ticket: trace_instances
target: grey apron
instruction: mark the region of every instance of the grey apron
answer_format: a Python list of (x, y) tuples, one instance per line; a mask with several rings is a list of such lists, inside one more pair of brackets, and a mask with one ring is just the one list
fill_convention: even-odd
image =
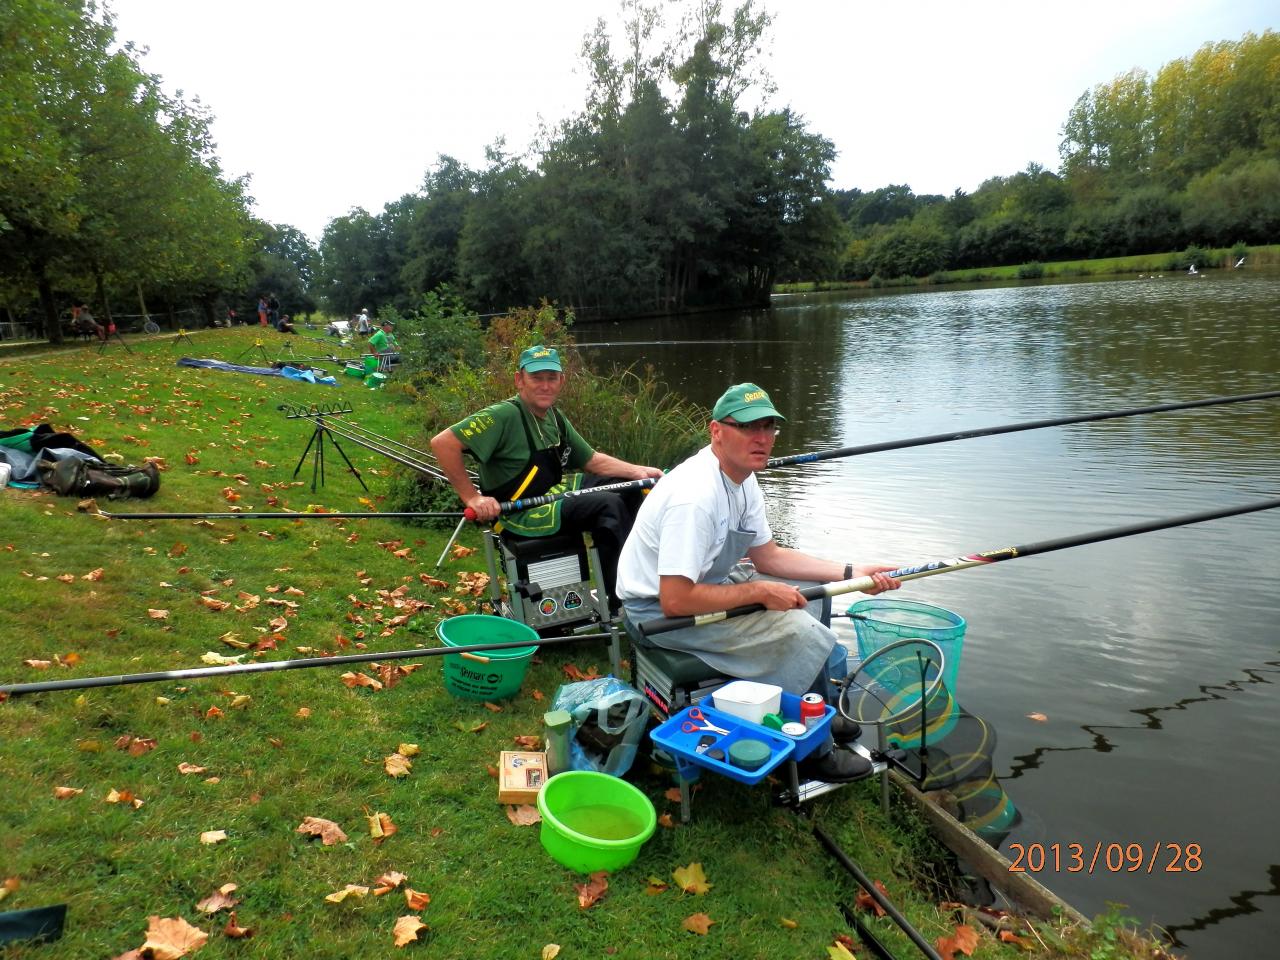
[[(812, 601), (805, 610), (763, 611), (699, 627), (690, 627), (649, 637), (656, 646), (691, 653), (728, 676), (781, 686), (784, 690), (798, 695), (808, 692), (825, 667), (836, 642), (835, 634), (819, 622), (823, 601)], [(753, 531), (729, 529), (722, 549), (701, 582), (711, 583), (744, 582), (757, 576), (749, 564), (739, 564), (757, 534)], [(627, 616), (635, 623), (663, 616), (658, 597), (624, 601)]]

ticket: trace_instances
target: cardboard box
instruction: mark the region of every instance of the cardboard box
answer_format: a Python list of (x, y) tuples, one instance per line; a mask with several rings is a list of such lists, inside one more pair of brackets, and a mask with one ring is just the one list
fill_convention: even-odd
[(498, 783), (498, 802), (512, 804), (535, 803), (539, 790), (548, 777), (545, 752), (501, 751), (500, 756)]

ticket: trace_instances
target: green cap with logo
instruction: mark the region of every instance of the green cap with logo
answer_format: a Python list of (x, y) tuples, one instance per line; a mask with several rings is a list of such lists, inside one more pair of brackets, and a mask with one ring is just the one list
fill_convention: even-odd
[(770, 417), (784, 421), (785, 417), (775, 409), (766, 391), (752, 382), (731, 386), (719, 399), (712, 410), (712, 419), (721, 421), (731, 417), (737, 422), (746, 423)]
[(548, 370), (559, 372), (563, 370), (557, 350), (543, 345), (534, 345), (523, 351), (520, 356), (518, 367), (521, 371), (530, 373)]

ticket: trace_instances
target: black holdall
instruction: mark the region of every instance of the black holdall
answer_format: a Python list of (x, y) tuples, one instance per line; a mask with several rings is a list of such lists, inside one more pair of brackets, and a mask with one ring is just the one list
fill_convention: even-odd
[(65, 458), (57, 461), (40, 460), (37, 465), (42, 484), (65, 496), (95, 496), (104, 495), (111, 500), (149, 497), (159, 490), (160, 483), (159, 471), (154, 463), (148, 462), (141, 466), (112, 464), (104, 462), (93, 462), (78, 458)]

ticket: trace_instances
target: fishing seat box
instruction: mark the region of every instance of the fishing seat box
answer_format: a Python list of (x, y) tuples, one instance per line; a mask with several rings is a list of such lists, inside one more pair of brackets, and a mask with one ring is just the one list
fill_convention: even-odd
[[(536, 538), (518, 537), (490, 530), (483, 538), (490, 583), (490, 597), (495, 613), (524, 624), (545, 638), (582, 634), (586, 638), (603, 634), (609, 639), (611, 672), (616, 676), (621, 676), (621, 647), (620, 634), (609, 613), (607, 595), (599, 575), (600, 565), (597, 549), (583, 535), (565, 534)], [(505, 578), (507, 588), (504, 596), (500, 578)]]
[(642, 634), (624, 613), (622, 620), (623, 626), (632, 646), (632, 685), (645, 696), (656, 719), (665, 720), (685, 707), (700, 701), (733, 679), (721, 673), (694, 655), (661, 647)]

